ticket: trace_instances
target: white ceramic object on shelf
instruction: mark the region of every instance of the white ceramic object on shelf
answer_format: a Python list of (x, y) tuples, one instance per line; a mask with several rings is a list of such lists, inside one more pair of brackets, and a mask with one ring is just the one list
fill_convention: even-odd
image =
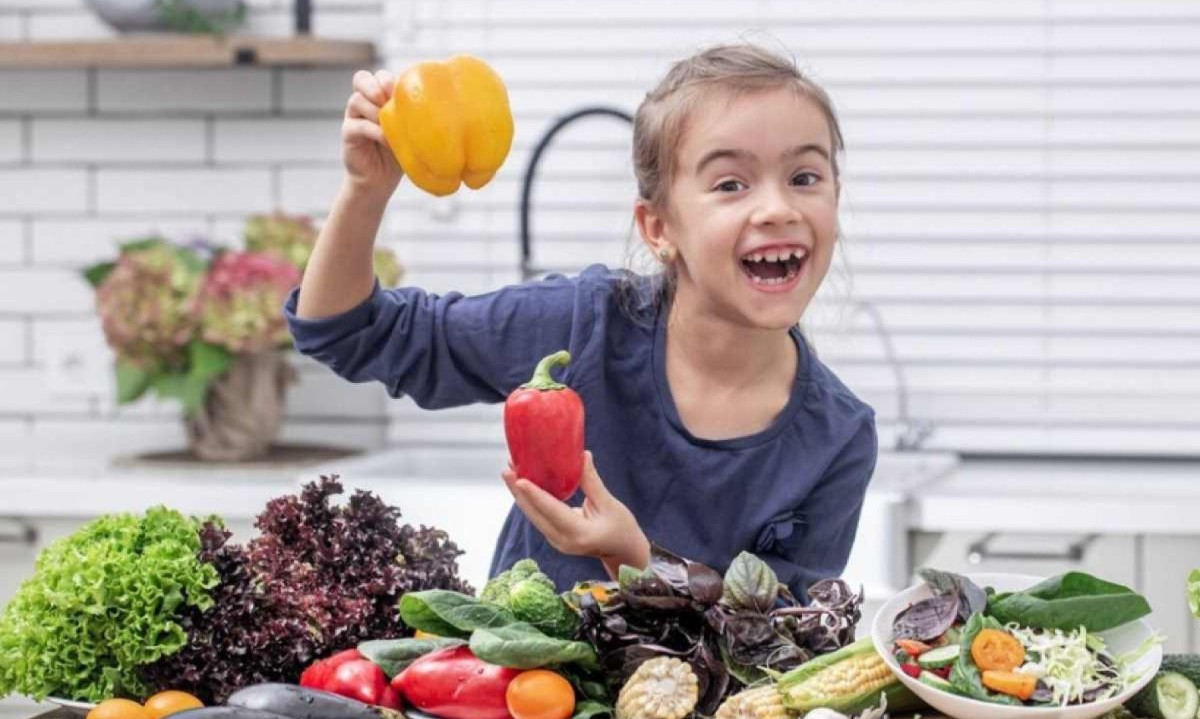
[[(105, 22), (119, 32), (135, 32), (160, 31), (170, 29), (161, 10), (161, 0), (86, 0), (89, 7)], [(176, 0), (182, 4), (208, 17), (226, 17), (237, 11), (242, 4), (242, 0)]]
[[(1095, 719), (1125, 703), (1154, 676), (1162, 662), (1163, 653), (1161, 645), (1157, 645), (1140, 657), (1132, 668), (1138, 677), (1117, 696), (1101, 701), (1063, 707), (1034, 707), (994, 704), (945, 692), (914, 679), (902, 671), (892, 649), (893, 625), (895, 617), (907, 607), (933, 594), (925, 582), (900, 592), (877, 611), (872, 622), (872, 636), (874, 647), (894, 674), (921, 699), (945, 715), (957, 719)], [(1114, 656), (1138, 650), (1154, 633), (1150, 623), (1144, 618), (1098, 634)], [(1026, 590), (1046, 577), (1004, 573), (965, 574), (981, 588), (994, 587), (997, 592)]]

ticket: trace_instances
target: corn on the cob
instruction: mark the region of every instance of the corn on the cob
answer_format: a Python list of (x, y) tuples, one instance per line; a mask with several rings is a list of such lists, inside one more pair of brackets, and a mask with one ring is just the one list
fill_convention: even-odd
[(790, 671), (781, 678), (777, 685), (785, 708), (800, 715), (819, 707), (825, 707), (844, 714), (853, 715), (880, 705), (884, 694), (890, 709), (897, 711), (920, 707), (922, 703), (898, 679), (875, 650), (869, 638), (865, 638), (832, 653), (818, 657)]
[(621, 689), (616, 706), (617, 719), (682, 719), (692, 712), (699, 698), (699, 683), (696, 675), (689, 664), (673, 657), (656, 657), (642, 663)]
[(756, 688), (748, 689), (727, 698), (716, 712), (715, 719), (788, 719), (790, 715), (785, 709), (780, 695), (775, 685), (771, 684)]

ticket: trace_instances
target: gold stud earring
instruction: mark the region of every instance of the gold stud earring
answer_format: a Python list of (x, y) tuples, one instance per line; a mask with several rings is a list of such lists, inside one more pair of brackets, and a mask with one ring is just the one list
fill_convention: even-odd
[(664, 247), (659, 250), (659, 256), (661, 260), (665, 262), (671, 260), (671, 253), (670, 248)]

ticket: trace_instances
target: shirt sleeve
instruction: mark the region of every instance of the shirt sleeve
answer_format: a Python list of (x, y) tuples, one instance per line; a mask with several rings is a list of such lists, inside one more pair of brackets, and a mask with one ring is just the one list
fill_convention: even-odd
[(578, 358), (595, 324), (595, 304), (579, 280), (556, 276), (471, 297), (454, 292), (439, 296), (417, 288), (381, 289), (377, 281), (370, 296), (356, 307), (333, 317), (312, 320), (295, 315), (299, 289), (293, 290), (283, 308), (297, 351), (321, 362), (350, 382), (381, 381), (393, 397), (410, 396), (421, 408), (434, 409), (480, 402), (499, 402), (529, 377), (540, 358), (565, 348)]
[(855, 537), (867, 486), (874, 471), (878, 448), (873, 412), (828, 468), (822, 481), (800, 506), (775, 518), (760, 534), (756, 549), (760, 557), (773, 568), (781, 582), (787, 584), (798, 600), (808, 605), (807, 589), (821, 579), (840, 577), (845, 568)]

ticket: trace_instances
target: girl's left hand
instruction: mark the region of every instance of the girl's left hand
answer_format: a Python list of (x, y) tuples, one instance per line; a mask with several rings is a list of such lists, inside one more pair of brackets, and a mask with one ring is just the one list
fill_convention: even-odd
[(586, 452), (580, 486), (586, 497), (581, 507), (570, 507), (528, 480), (517, 477), (511, 466), (502, 473), (502, 477), (526, 517), (539, 529), (554, 548), (565, 554), (598, 557), (614, 579), (621, 564), (641, 569), (649, 565), (650, 544), (630, 510), (609, 493), (595, 469), (591, 452)]

